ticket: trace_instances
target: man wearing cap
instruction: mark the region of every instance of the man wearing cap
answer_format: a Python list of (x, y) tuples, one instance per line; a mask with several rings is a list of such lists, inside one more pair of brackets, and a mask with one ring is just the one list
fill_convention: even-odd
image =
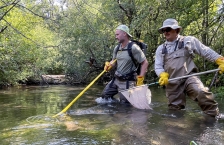
[(219, 113), (218, 105), (214, 98), (213, 94), (206, 89), (201, 81), (199, 77), (195, 76), (168, 82), (168, 79), (179, 77), (187, 75), (198, 72), (198, 69), (193, 61), (194, 54), (197, 54), (203, 57), (212, 62), (216, 62), (219, 66), (220, 72), (223, 73), (224, 71), (224, 57), (220, 55), (214, 51), (210, 48), (204, 45), (196, 38), (192, 36), (183, 36), (179, 35), (181, 28), (178, 23), (175, 19), (170, 18), (163, 21), (163, 26), (158, 29), (159, 33), (163, 34), (166, 39), (165, 43), (159, 46), (156, 51), (155, 64), (155, 70), (156, 74), (160, 77), (159, 82), (160, 85), (166, 85), (166, 95), (168, 99), (168, 105), (169, 109), (179, 110), (185, 108), (186, 102), (186, 95), (196, 102), (197, 102), (200, 107), (204, 113), (210, 116), (218, 118), (223, 118), (223, 115)]
[[(111, 62), (106, 62), (105, 65), (104, 70), (109, 71), (111, 68), (116, 66), (116, 69), (114, 78), (108, 83), (104, 89), (102, 94), (102, 98), (111, 99), (113, 99), (114, 94), (115, 95), (121, 90), (130, 88), (136, 85), (142, 85), (143, 83), (144, 77), (146, 73), (148, 65), (148, 62), (144, 54), (138, 45), (134, 44), (131, 46), (131, 50), (134, 58), (137, 62), (141, 64), (140, 74), (137, 77), (136, 71), (137, 69), (134, 63), (128, 53), (127, 49), (130, 42), (130, 38), (133, 36), (129, 33), (129, 28), (125, 25), (120, 25), (116, 28), (115, 32), (115, 36), (119, 44), (114, 48), (112, 60)], [(125, 97), (121, 96), (120, 97), (120, 102), (123, 103), (128, 103), (128, 102)], [(113, 63), (112, 63), (115, 59), (116, 61), (117, 62)]]

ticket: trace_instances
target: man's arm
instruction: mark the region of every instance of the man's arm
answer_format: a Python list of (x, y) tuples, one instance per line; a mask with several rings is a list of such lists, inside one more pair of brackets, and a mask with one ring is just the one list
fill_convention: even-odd
[(112, 59), (110, 62), (110, 63), (112, 67), (116, 66), (117, 62), (116, 64), (116, 59)]
[(144, 82), (142, 81), (144, 81), (144, 77), (147, 71), (148, 66), (148, 62), (146, 58), (141, 64), (140, 73), (137, 77), (136, 85), (138, 86), (143, 85)]
[(157, 75), (158, 77), (162, 72), (166, 71), (164, 69), (164, 55), (162, 53), (163, 45), (161, 45), (157, 48), (155, 58), (155, 63), (154, 68)]
[(186, 36), (184, 41), (185, 45), (186, 48), (189, 49), (193, 50), (194, 52), (195, 53), (205, 58), (210, 61), (214, 62), (216, 60), (220, 57), (222, 56), (220, 55), (212, 49), (210, 47), (206, 46), (203, 44), (196, 38), (192, 36)]
[(141, 67), (139, 76), (145, 76), (145, 75), (147, 71), (148, 66), (148, 62), (146, 58), (141, 64)]

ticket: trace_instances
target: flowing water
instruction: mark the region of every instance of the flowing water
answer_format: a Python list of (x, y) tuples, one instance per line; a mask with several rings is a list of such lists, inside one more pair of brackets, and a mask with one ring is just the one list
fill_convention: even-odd
[[(152, 101), (150, 106), (153, 110), (140, 110), (135, 108), (130, 105), (122, 105), (117, 103), (103, 104), (97, 104), (95, 99), (99, 97), (103, 87), (101, 86), (94, 86), (87, 90), (69, 109), (67, 113), (56, 117), (52, 117), (66, 107), (85, 87), (78, 86), (52, 86), (48, 87), (34, 86), (24, 86), (26, 87), (4, 89), (0, 91), (0, 145), (63, 145), (86, 144), (91, 144), (96, 145), (101, 144), (116, 145), (120, 144), (137, 145), (143, 144), (150, 145), (224, 145), (224, 120), (216, 120), (203, 114), (195, 102), (188, 99), (186, 109), (179, 111), (169, 111), (167, 108), (167, 100), (163, 89), (155, 87), (150, 87), (152, 94)], [(224, 99), (215, 98), (219, 103), (220, 111), (224, 113)]]

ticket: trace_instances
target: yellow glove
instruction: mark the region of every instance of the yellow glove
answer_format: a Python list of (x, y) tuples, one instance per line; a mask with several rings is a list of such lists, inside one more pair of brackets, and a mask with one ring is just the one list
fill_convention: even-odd
[(217, 62), (215, 63), (219, 65), (220, 72), (219, 70), (220, 75), (221, 74), (224, 73), (224, 57), (220, 57), (214, 62)]
[(137, 76), (137, 81), (136, 85), (138, 86), (143, 85), (144, 77), (145, 76)]
[(168, 80), (169, 74), (166, 72), (162, 72), (160, 75), (159, 83), (161, 86), (166, 85), (168, 84)]
[(104, 70), (107, 72), (110, 71), (111, 67), (112, 69), (112, 64), (111, 66), (110, 62), (105, 62)]

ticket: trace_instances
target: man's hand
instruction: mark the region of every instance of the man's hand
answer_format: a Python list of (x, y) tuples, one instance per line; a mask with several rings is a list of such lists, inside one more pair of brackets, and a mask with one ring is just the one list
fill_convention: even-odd
[(144, 77), (145, 76), (137, 76), (137, 81), (136, 86), (138, 86), (143, 85)]
[(166, 72), (162, 72), (160, 75), (159, 83), (161, 86), (166, 85), (168, 84), (168, 80), (169, 74)]
[(104, 70), (107, 72), (111, 70), (112, 66), (113, 65), (109, 62), (105, 62)]
[(215, 63), (219, 65), (220, 72), (219, 70), (220, 75), (221, 74), (224, 73), (224, 57), (220, 57), (214, 62), (217, 62)]

